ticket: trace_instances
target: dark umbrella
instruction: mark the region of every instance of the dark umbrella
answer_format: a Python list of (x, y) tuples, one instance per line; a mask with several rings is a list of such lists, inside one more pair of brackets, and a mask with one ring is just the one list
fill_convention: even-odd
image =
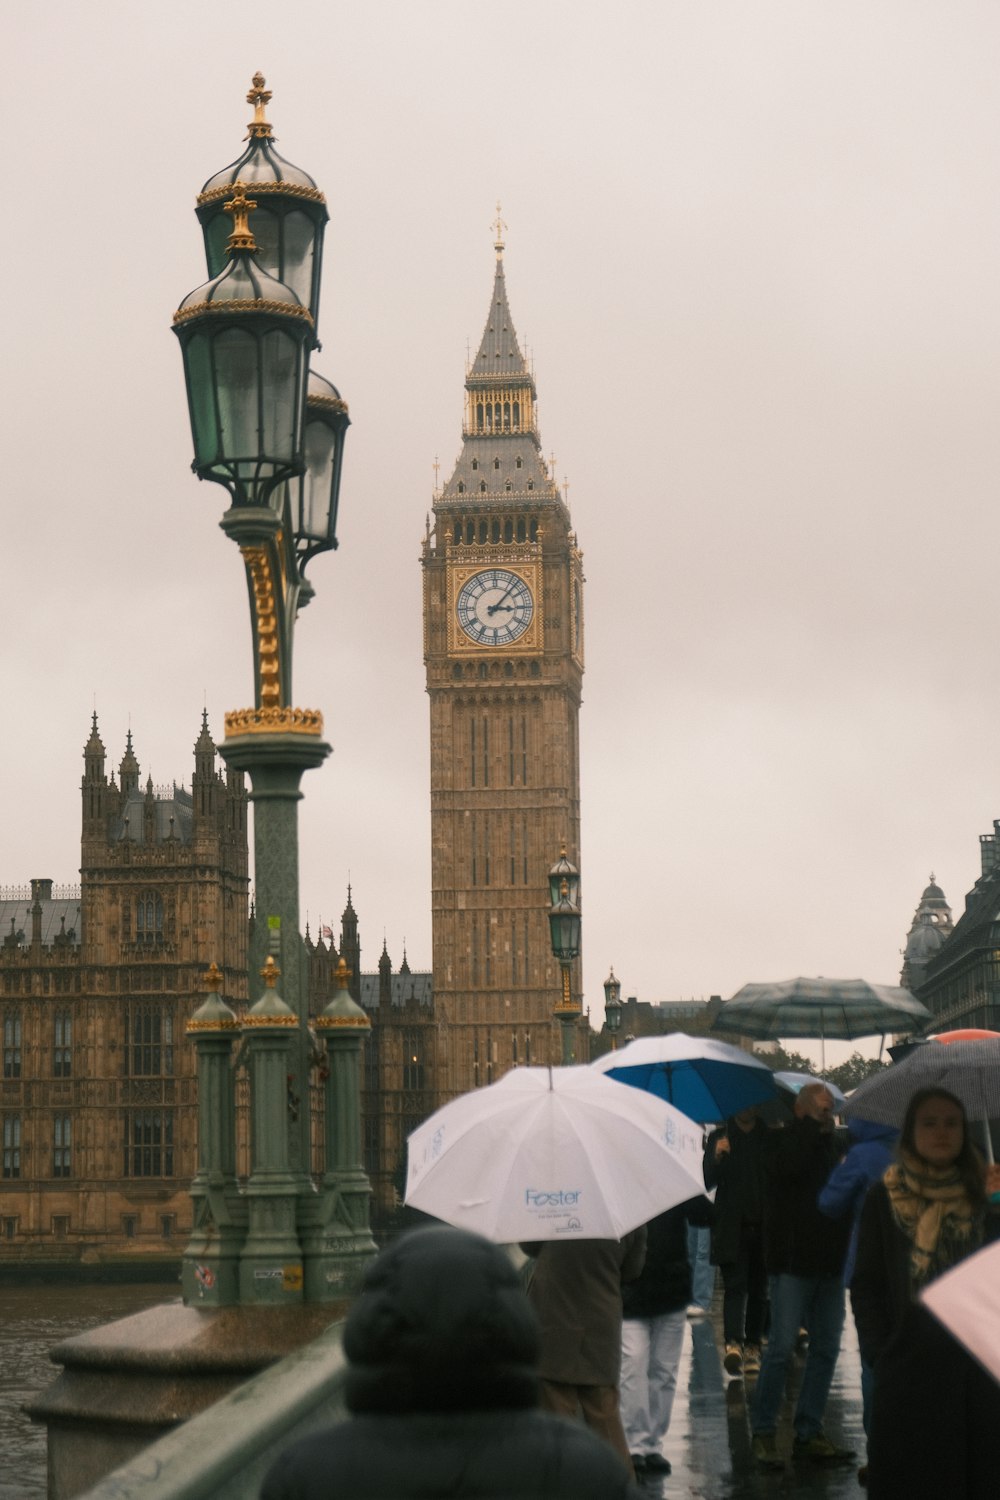
[(802, 977), (790, 980), (745, 985), (720, 1008), (711, 1028), (763, 1039), (804, 1038), (853, 1040), (865, 1036), (917, 1029), (930, 1019), (930, 1012), (907, 989), (873, 984), (860, 979), (846, 980)]
[[(913, 1093), (920, 1088), (935, 1086), (945, 1089), (960, 1100), (968, 1117), (985, 1121), (1000, 1117), (1000, 1039), (994, 1040), (962, 1041), (946, 1045), (931, 1043), (916, 1049), (899, 1062), (865, 1080), (850, 1096), (844, 1111), (847, 1116), (868, 1119), (878, 1123), (900, 1126)], [(986, 1134), (988, 1156), (992, 1162), (992, 1147), (988, 1128)]]

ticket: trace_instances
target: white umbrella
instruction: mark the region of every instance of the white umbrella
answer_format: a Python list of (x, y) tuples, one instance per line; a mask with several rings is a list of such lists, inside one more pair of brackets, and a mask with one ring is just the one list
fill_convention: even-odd
[(623, 1087), (584, 1066), (555, 1068), (516, 1068), (492, 1086), (462, 1095), (444, 1106), (408, 1137), (407, 1204), (452, 1224), (479, 1233), (496, 1243), (570, 1238), (615, 1240), (669, 1208), (703, 1193), (701, 1130), (671, 1105), (639, 1090)]
[(921, 1294), (921, 1299), (944, 1325), (988, 1371), (996, 1380), (1000, 1382), (1000, 1243), (993, 1243), (964, 1260), (932, 1282)]

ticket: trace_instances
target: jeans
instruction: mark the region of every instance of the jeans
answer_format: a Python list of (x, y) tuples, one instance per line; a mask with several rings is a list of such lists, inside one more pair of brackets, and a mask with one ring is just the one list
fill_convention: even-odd
[(805, 1440), (821, 1432), (825, 1407), (840, 1346), (845, 1310), (844, 1286), (840, 1275), (804, 1276), (780, 1274), (770, 1279), (771, 1318), (769, 1340), (766, 1345), (751, 1411), (751, 1423), (754, 1434), (772, 1434), (776, 1431), (778, 1416), (785, 1389), (788, 1364), (801, 1326), (807, 1326), (809, 1336), (807, 1357), (794, 1418), (795, 1437)]
[(711, 1230), (706, 1226), (697, 1226), (689, 1224), (687, 1230), (687, 1242), (688, 1256), (692, 1272), (692, 1302), (706, 1311), (710, 1308), (715, 1286), (715, 1269), (710, 1260)]
[(621, 1413), (630, 1452), (644, 1456), (659, 1453), (670, 1422), (686, 1323), (685, 1308), (673, 1312), (649, 1317), (622, 1320), (622, 1360), (620, 1382)]

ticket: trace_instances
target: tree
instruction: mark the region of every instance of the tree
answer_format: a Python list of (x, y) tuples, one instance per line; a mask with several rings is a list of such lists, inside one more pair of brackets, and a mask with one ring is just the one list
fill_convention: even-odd
[(865, 1058), (856, 1050), (845, 1063), (827, 1071), (826, 1077), (846, 1094), (852, 1091), (867, 1078), (881, 1071), (889, 1064), (876, 1058)]

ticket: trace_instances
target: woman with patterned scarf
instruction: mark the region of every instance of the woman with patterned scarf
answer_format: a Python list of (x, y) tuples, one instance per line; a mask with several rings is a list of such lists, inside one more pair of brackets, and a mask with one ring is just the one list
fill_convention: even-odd
[(1000, 1491), (1000, 1464), (997, 1457), (1000, 1428), (1000, 1388), (916, 1299), (923, 1286), (1000, 1234), (1000, 1206), (989, 1202), (989, 1194), (1000, 1191), (1000, 1167), (987, 1169), (968, 1136), (964, 1110), (958, 1099), (939, 1088), (919, 1089), (910, 1100), (900, 1136), (897, 1160), (871, 1189), (863, 1209), (851, 1295), (862, 1355), (875, 1369), (867, 1481), (871, 1500), (995, 1500)]

